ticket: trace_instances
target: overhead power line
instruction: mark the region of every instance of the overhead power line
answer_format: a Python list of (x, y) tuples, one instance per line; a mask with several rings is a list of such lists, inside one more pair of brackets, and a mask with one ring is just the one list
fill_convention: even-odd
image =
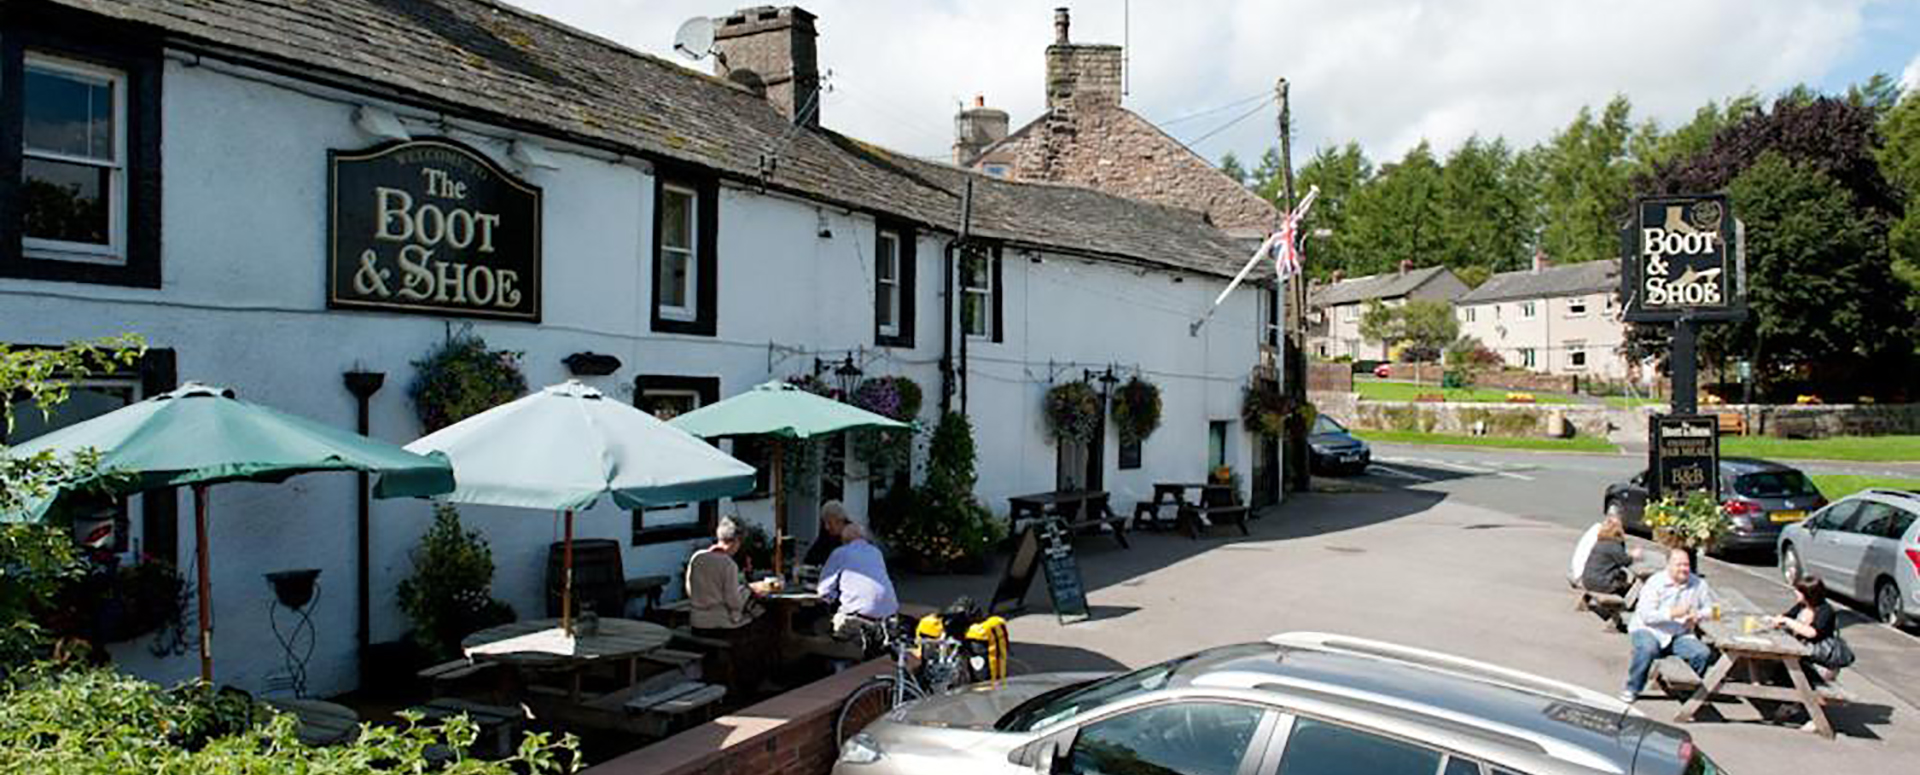
[(1265, 103), (1256, 105), (1251, 109), (1237, 116), (1231, 120), (1195, 138), (1182, 143), (1192, 149), (1202, 142), (1216, 135), (1261, 112), (1268, 107)]

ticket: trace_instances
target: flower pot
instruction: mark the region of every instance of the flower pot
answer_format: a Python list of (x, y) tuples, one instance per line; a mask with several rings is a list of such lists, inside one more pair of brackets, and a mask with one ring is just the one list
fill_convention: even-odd
[(317, 578), (321, 571), (317, 569), (302, 569), (269, 573), (264, 576), (275, 591), (276, 597), (281, 604), (290, 609), (299, 609), (310, 603), (313, 597)]

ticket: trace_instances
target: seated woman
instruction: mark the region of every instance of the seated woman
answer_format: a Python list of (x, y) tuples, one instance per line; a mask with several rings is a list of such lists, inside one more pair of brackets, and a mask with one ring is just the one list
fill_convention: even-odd
[(1581, 578), (1582, 587), (1590, 592), (1620, 595), (1625, 595), (1631, 587), (1634, 580), (1631, 568), (1638, 555), (1638, 548), (1629, 550), (1625, 543), (1623, 527), (1618, 519), (1608, 518), (1602, 522), (1594, 545), (1588, 556)]
[[(1809, 655), (1802, 660), (1801, 667), (1810, 684), (1817, 685), (1827, 680), (1813, 667), (1818, 666), (1836, 670), (1850, 665), (1853, 660), (1851, 651), (1837, 634), (1836, 612), (1828, 601), (1823, 583), (1817, 576), (1807, 575), (1795, 581), (1796, 603), (1782, 615), (1766, 617), (1763, 626), (1786, 631), (1809, 649)], [(1785, 722), (1803, 710), (1794, 704), (1782, 704), (1774, 713), (1775, 720)], [(1791, 678), (1780, 671), (1770, 677), (1770, 683), (1785, 686), (1792, 685)], [(1812, 722), (1808, 721), (1805, 728), (1811, 729)]]

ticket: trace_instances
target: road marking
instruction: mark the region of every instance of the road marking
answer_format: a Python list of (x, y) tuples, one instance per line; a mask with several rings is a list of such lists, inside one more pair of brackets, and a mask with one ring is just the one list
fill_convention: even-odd
[(1508, 471), (1448, 461), (1416, 458), (1403, 460), (1395, 459), (1394, 462), (1416, 463), (1479, 475), (1492, 475), (1524, 481), (1534, 481), (1533, 477)]
[(1389, 476), (1410, 479), (1425, 482), (1432, 482), (1432, 478), (1396, 469), (1376, 461), (1370, 466), (1370, 471)]

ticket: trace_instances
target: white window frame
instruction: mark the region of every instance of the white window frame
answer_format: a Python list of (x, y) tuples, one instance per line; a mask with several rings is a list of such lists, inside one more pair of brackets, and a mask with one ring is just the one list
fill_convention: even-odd
[(1476, 318), (1476, 308), (1473, 306), (1467, 306), (1462, 308), (1463, 322), (1475, 322)]
[[(664, 397), (678, 398), (683, 397), (691, 398), (692, 409), (697, 410), (703, 407), (700, 391), (682, 388), (641, 389), (642, 404), (649, 398)], [(640, 511), (651, 515), (691, 508), (692, 523), (699, 523), (700, 516), (697, 504), (690, 502), (644, 506)], [(655, 523), (651, 517), (642, 517), (642, 528), (659, 527), (675, 527), (688, 523), (684, 520), (674, 520), (661, 524)]]
[(963, 334), (971, 339), (982, 340), (991, 340), (993, 333), (993, 261), (990, 255), (982, 253), (971, 258), (980, 262), (982, 268), (981, 279), (985, 286), (977, 287), (968, 285), (964, 263), (968, 258), (962, 257), (961, 277), (962, 309), (965, 310), (965, 299), (970, 296), (978, 296), (982, 298), (981, 312), (977, 320), (971, 321), (980, 331), (969, 330), (964, 313), (962, 315), (962, 326)]
[(1565, 317), (1572, 318), (1585, 317), (1589, 311), (1589, 302), (1583, 298), (1578, 299), (1568, 299)]
[(1584, 371), (1588, 367), (1584, 340), (1576, 340), (1563, 343), (1567, 358), (1567, 369), (1571, 371)]
[(128, 79), (125, 72), (39, 53), (26, 52), (24, 66), (85, 80), (106, 81), (113, 95), (112, 118), (112, 159), (105, 164), (99, 159), (31, 149), (25, 142), (25, 99), (22, 100), (22, 158), (86, 165), (110, 169), (107, 195), (109, 215), (108, 245), (101, 245), (31, 237), (26, 235), (24, 221), (22, 225), (22, 249), (26, 257), (118, 265), (127, 264), (127, 232), (129, 195), (127, 180), (127, 95)]
[[(669, 247), (665, 241), (666, 225), (663, 220), (657, 239), (662, 270), (669, 254), (684, 254), (686, 262), (685, 285), (683, 296), (684, 306), (667, 305), (664, 288), (659, 295), (659, 316), (664, 319), (687, 322), (695, 321), (698, 317), (699, 259), (699, 192), (694, 188), (672, 183), (662, 183), (662, 196), (683, 195), (689, 200), (686, 210), (688, 245), (683, 248)], [(660, 283), (665, 271), (656, 271), (654, 281)], [(664, 219), (667, 210), (663, 201), (659, 207)]]
[(1537, 302), (1533, 301), (1521, 301), (1519, 305), (1522, 319), (1534, 319), (1537, 315)]
[[(880, 334), (886, 336), (898, 336), (900, 332), (901, 306), (901, 235), (897, 230), (881, 229), (877, 231), (877, 242), (883, 244), (891, 242), (892, 250), (878, 249), (875, 270), (875, 289), (879, 307), (889, 310), (891, 322), (876, 325)], [(881, 272), (883, 267), (892, 270), (888, 273)]]
[(1519, 348), (1519, 352), (1522, 368), (1536, 368), (1537, 360), (1535, 348)]

